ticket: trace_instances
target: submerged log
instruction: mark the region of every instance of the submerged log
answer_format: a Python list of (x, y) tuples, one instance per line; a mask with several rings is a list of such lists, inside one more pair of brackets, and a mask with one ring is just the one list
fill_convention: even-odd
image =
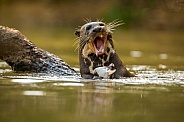
[(37, 47), (37, 46), (30, 41), (22, 34), (17, 30), (10, 28), (2, 26), (0, 26), (0, 59), (1, 59), (7, 62), (7, 64), (11, 66), (12, 70), (16, 72), (20, 72), (39, 73), (48, 73), (60, 75), (65, 76), (78, 75), (78, 73), (65, 62), (57, 56)]

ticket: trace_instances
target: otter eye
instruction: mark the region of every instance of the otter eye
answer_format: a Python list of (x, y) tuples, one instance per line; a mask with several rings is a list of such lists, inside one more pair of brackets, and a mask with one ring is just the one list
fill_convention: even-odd
[(101, 26), (104, 26), (104, 24), (102, 23), (98, 24)]
[(86, 30), (90, 30), (92, 26), (93, 25), (88, 25), (86, 28)]

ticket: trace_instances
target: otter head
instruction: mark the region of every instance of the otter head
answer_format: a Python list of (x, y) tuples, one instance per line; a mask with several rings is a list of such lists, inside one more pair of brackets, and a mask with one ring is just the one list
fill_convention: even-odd
[[(113, 28), (118, 26), (122, 24), (123, 23), (119, 23), (119, 21), (114, 21), (108, 24), (103, 23), (105, 22), (90, 22), (84, 25), (78, 30), (77, 29), (75, 33), (79, 38), (79, 50), (84, 49), (85, 46), (85, 52), (92, 53), (96, 54), (98, 56), (103, 55), (105, 52), (108, 46), (108, 43), (110, 43), (113, 48), (113, 43), (107, 41), (112, 40), (109, 38), (112, 38), (112, 32)], [(84, 53), (83, 55), (85, 55)]]

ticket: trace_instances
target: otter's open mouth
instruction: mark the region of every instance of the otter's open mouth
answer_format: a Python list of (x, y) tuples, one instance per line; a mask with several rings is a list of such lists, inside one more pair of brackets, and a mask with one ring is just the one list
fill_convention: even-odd
[(99, 34), (101, 35), (97, 35), (92, 42), (94, 49), (95, 52), (97, 56), (100, 55), (104, 54), (105, 50), (105, 46), (107, 38), (107, 34)]

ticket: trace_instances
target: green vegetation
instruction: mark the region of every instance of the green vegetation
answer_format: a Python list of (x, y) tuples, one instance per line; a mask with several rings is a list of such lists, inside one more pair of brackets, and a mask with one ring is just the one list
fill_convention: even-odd
[(115, 19), (124, 20), (125, 24), (123, 28), (132, 29), (155, 29), (159, 30), (162, 29), (183, 30), (184, 28), (183, 4), (182, 1), (168, 0), (138, 0), (140, 1), (134, 0), (102, 0), (79, 0), (75, 1), (71, 0), (12, 0), (0, 0), (0, 23), (3, 25), (10, 26), (18, 28), (41, 28), (45, 27), (50, 28), (50, 27), (59, 28), (75, 28), (84, 23), (84, 19), (88, 18), (94, 20), (98, 19), (96, 18), (104, 19), (104, 21), (109, 22)]

